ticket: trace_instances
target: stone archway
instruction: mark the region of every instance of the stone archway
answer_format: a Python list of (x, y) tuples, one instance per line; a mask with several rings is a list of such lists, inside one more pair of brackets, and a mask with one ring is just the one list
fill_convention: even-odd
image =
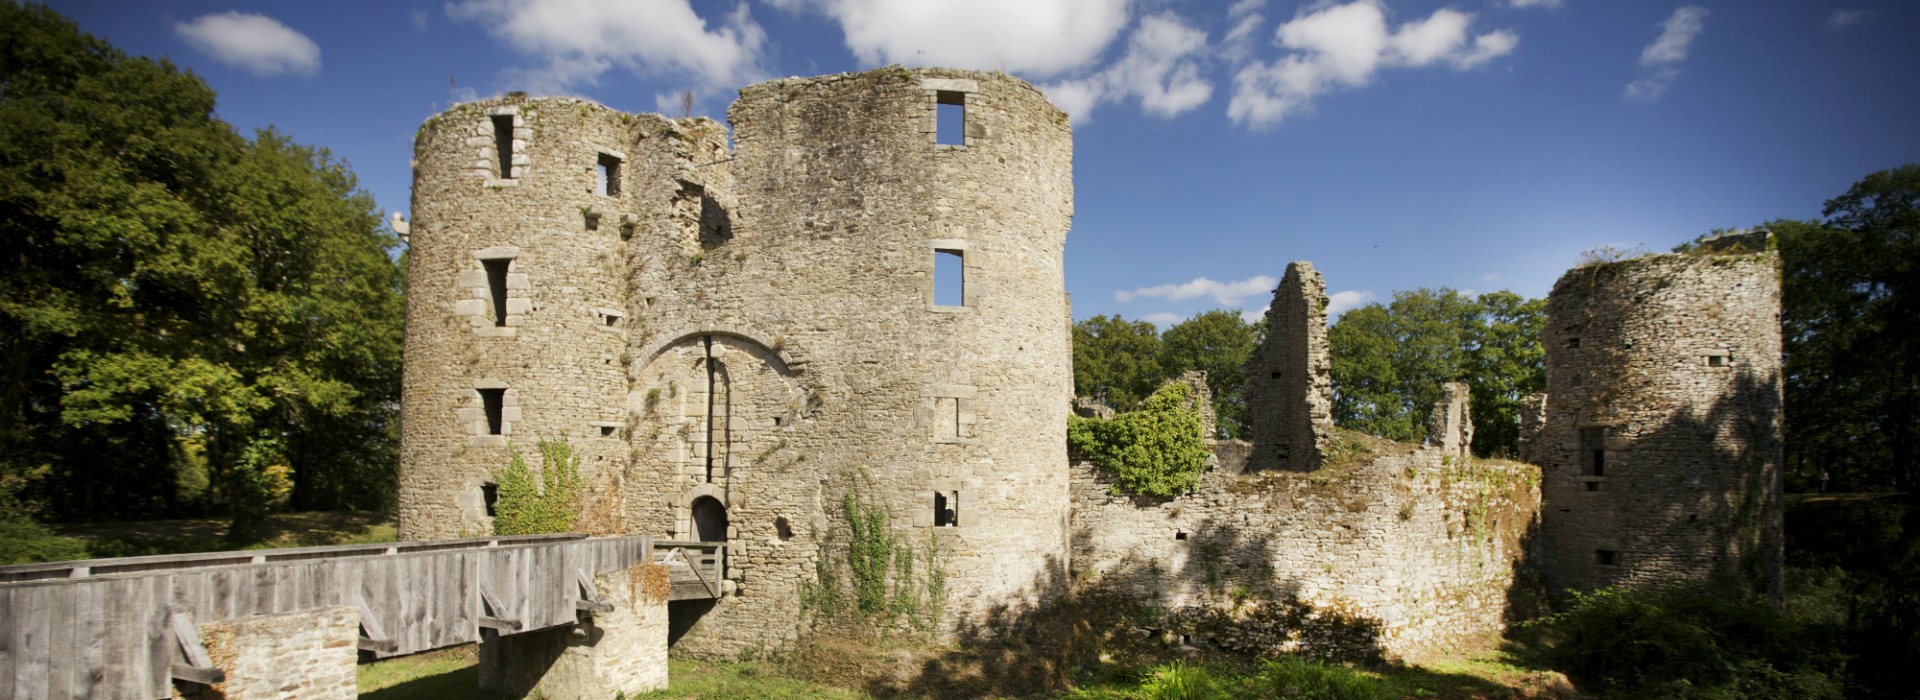
[(703, 496), (693, 501), (689, 510), (690, 526), (689, 530), (693, 540), (704, 542), (723, 542), (727, 540), (729, 522), (726, 506), (712, 496)]

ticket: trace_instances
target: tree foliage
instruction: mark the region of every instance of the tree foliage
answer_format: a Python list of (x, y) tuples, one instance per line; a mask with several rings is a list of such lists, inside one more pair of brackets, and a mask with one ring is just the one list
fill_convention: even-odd
[(1544, 322), (1544, 302), (1503, 291), (1472, 297), (1445, 288), (1397, 292), (1390, 305), (1371, 304), (1346, 312), (1328, 329), (1336, 422), (1347, 427), (1396, 440), (1417, 441), (1428, 435), (1426, 421), (1446, 382), (1465, 381), (1470, 387), (1475, 437), (1473, 447), (1477, 453), (1511, 455), (1517, 448), (1519, 406), (1523, 397), (1544, 388), (1544, 355), (1538, 341)]
[(136, 517), (175, 514), (234, 502), (232, 474), (262, 439), (293, 469), (293, 501), (306, 507), (381, 507), (390, 502), (402, 316), (401, 272), (386, 252), (396, 243), (350, 172), (325, 151), (303, 147), (268, 129), (249, 141), (213, 115), (214, 94), (202, 81), (165, 61), (128, 57), (44, 7), (0, 4), (0, 133), (0, 237), (7, 241), (8, 273), (0, 278), (0, 469), (13, 474), (48, 466), (32, 495), (66, 518)]
[(1208, 388), (1213, 398), (1213, 406), (1219, 428), (1230, 437), (1245, 439), (1248, 435), (1243, 392), (1244, 378), (1243, 369), (1261, 340), (1260, 325), (1247, 323), (1236, 311), (1217, 309), (1197, 315), (1171, 327), (1162, 336), (1163, 351), (1162, 366), (1167, 379), (1189, 371), (1206, 371)]
[(1151, 323), (1101, 315), (1075, 323), (1072, 332), (1075, 394), (1079, 396), (1089, 396), (1119, 410), (1131, 409), (1163, 382), (1167, 375), (1161, 365), (1163, 347), (1158, 331)]
[(1086, 418), (1069, 415), (1068, 442), (1072, 449), (1116, 475), (1116, 487), (1128, 493), (1167, 497), (1190, 491), (1196, 483), (1210, 453), (1203, 442), (1199, 412), (1191, 406), (1192, 400), (1187, 384), (1169, 383), (1154, 392), (1137, 410), (1120, 414), (1111, 419)]

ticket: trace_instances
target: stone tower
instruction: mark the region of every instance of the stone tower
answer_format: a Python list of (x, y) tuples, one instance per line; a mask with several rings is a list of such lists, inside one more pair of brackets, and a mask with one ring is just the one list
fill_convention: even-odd
[(1245, 367), (1247, 418), (1253, 450), (1248, 460), (1248, 469), (1316, 470), (1321, 467), (1333, 425), (1331, 413), (1331, 367), (1326, 334), (1326, 309), (1328, 304), (1323, 277), (1308, 261), (1290, 262), (1265, 316), (1266, 338)]
[(844, 543), (846, 496), (888, 507), (903, 541), (923, 548), (937, 537), (945, 558), (948, 623), (962, 623), (992, 607), (1023, 602), (1053, 587), (1067, 557), (1065, 419), (1071, 397), (1069, 331), (1061, 258), (1072, 213), (1071, 134), (1066, 117), (1032, 86), (998, 73), (890, 67), (864, 73), (774, 81), (745, 88), (731, 110), (733, 149), (718, 123), (623, 114), (574, 99), (508, 99), (463, 105), (430, 120), (418, 138), (403, 437), (401, 534), (418, 539), (486, 530), (486, 483), (507, 461), (507, 442), (530, 456), (536, 439), (570, 438), (606, 530), (682, 539), (726, 539), (732, 595), (676, 621), (685, 652), (727, 653), (783, 643), (798, 633), (800, 589)]
[(1531, 458), (1543, 467), (1542, 570), (1551, 589), (1739, 582), (1778, 594), (1782, 568), (1782, 384), (1778, 259), (1762, 246), (1714, 254), (1675, 254), (1583, 266), (1564, 274), (1550, 294), (1544, 342), (1548, 390), (1545, 420)]

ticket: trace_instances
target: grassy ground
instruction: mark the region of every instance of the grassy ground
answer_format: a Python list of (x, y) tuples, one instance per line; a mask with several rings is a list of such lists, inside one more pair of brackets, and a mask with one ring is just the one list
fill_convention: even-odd
[[(85, 550), (87, 558), (95, 558), (214, 551), (233, 549), (225, 540), (228, 522), (223, 519), (184, 519), (155, 521), (95, 523), (49, 526), (55, 535), (76, 540)], [(246, 548), (275, 548), (389, 542), (397, 538), (392, 514), (357, 512), (297, 512), (271, 515), (263, 529), (264, 541)]]

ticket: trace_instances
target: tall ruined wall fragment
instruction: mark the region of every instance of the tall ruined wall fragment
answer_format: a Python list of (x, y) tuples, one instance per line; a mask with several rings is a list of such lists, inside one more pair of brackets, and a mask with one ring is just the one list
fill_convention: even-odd
[(1244, 393), (1253, 452), (1248, 463), (1249, 470), (1272, 469), (1307, 471), (1320, 468), (1332, 428), (1330, 363), (1326, 334), (1327, 299), (1323, 277), (1306, 261), (1295, 261), (1288, 266), (1265, 317), (1267, 336), (1248, 364)]
[(1782, 406), (1780, 298), (1776, 255), (1668, 255), (1578, 267), (1560, 278), (1549, 297), (1545, 345), (1548, 394), (1544, 426), (1530, 452), (1543, 468), (1542, 569), (1552, 590), (1739, 581), (1778, 594), (1782, 563)]

